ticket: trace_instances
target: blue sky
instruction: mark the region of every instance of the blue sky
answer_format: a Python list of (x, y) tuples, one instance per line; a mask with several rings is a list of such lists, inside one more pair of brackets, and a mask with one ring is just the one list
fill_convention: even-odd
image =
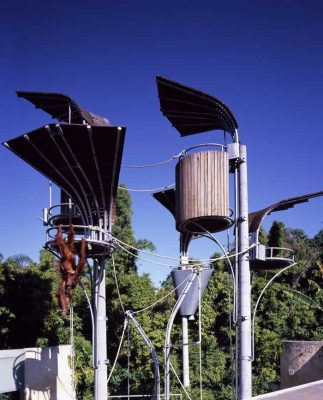
[[(55, 91), (69, 95), (89, 110), (107, 117), (112, 124), (128, 126), (123, 163), (143, 164), (164, 160), (195, 143), (222, 141), (222, 132), (215, 132), (182, 138), (160, 113), (155, 78), (158, 74), (205, 91), (223, 100), (232, 110), (238, 121), (241, 141), (248, 146), (249, 209), (254, 211), (278, 200), (323, 189), (322, 166), (323, 50), (323, 6), (321, 1), (215, 1), (87, 1), (4, 1), (2, 5), (0, 31), (2, 56), (0, 65), (1, 79), (1, 141), (23, 134), (49, 122), (49, 116), (15, 96), (15, 90)], [(48, 205), (48, 182), (29, 166), (5, 149), (1, 148), (0, 252), (6, 257), (18, 253), (25, 253), (36, 260), (45, 238), (43, 227), (38, 219), (42, 208)], [(133, 193), (134, 225), (137, 238), (151, 238), (160, 254), (178, 256), (178, 238), (171, 215), (156, 202), (150, 194)], [(288, 211), (275, 214), (266, 221), (267, 228), (275, 218), (284, 221), (288, 226), (302, 228), (310, 237), (323, 228), (323, 199), (317, 199)], [(132, 188), (157, 188), (173, 183), (175, 162), (158, 168), (143, 170), (122, 170), (120, 180)], [(192, 255), (207, 258), (215, 249), (203, 239), (192, 244)], [(169, 270), (143, 263), (139, 270), (150, 272), (155, 282), (161, 281)]]

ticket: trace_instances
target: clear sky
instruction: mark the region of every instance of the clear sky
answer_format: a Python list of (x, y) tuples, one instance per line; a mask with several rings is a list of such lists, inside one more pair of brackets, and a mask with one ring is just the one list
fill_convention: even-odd
[[(248, 146), (249, 192), (249, 210), (254, 211), (281, 199), (323, 190), (322, 174), (323, 44), (323, 2), (310, 0), (206, 1), (151, 0), (95, 1), (11, 1), (3, 0), (0, 21), (1, 64), (1, 116), (0, 140), (4, 141), (32, 130), (51, 121), (49, 116), (15, 95), (15, 90), (53, 91), (67, 94), (89, 110), (108, 118), (112, 124), (128, 126), (123, 161), (127, 164), (144, 164), (163, 160), (196, 143), (222, 141), (222, 132), (215, 132), (182, 138), (160, 113), (155, 78), (158, 74), (207, 92), (223, 100), (232, 110), (238, 121), (241, 141)], [(22, 252), (36, 260), (45, 238), (44, 229), (38, 219), (42, 208), (48, 205), (48, 181), (2, 146), (0, 150), (1, 170), (0, 251), (5, 257)], [(178, 239), (172, 216), (155, 201), (150, 194), (133, 193), (134, 225), (137, 238), (151, 238), (160, 254), (178, 256)], [(322, 197), (269, 217), (266, 226), (276, 219), (284, 221), (288, 226), (302, 228), (311, 237), (323, 228), (323, 201)], [(122, 170), (120, 180), (132, 188), (157, 188), (173, 183), (175, 162), (158, 168), (143, 170)], [(192, 256), (208, 258), (215, 249), (204, 240), (193, 242)], [(169, 269), (143, 263), (139, 270), (150, 272), (155, 282), (164, 279)]]

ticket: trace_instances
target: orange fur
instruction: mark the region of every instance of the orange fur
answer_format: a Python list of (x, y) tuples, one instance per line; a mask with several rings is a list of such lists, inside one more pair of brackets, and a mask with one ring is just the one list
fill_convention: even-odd
[(61, 282), (59, 290), (57, 294), (58, 304), (62, 311), (62, 315), (66, 315), (68, 306), (73, 296), (74, 289), (77, 285), (80, 277), (85, 267), (87, 258), (86, 255), (86, 238), (82, 239), (78, 263), (76, 266), (74, 251), (74, 239), (75, 233), (72, 223), (69, 227), (69, 231), (67, 240), (63, 239), (62, 225), (59, 225), (56, 238), (56, 244), (59, 250), (61, 256), (58, 269), (61, 277)]

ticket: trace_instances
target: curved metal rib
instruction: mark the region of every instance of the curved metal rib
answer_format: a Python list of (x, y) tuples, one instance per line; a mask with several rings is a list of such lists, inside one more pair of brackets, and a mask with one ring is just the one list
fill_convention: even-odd
[(106, 209), (106, 202), (104, 188), (102, 180), (102, 178), (99, 165), (97, 158), (95, 149), (92, 136), (92, 129), (90, 125), (87, 125), (87, 129), (88, 131), (91, 148), (95, 164), (97, 171), (98, 178), (101, 192), (102, 202), (104, 210)]
[[(68, 159), (65, 155), (61, 148), (58, 144), (54, 137), (54, 135), (52, 131), (48, 125), (45, 128), (46, 130), (49, 134), (52, 140), (56, 147), (75, 179), (81, 190), (81, 192), (85, 193), (84, 188), (76, 173), (74, 171)], [(91, 212), (91, 208), (90, 205), (86, 196), (84, 196), (86, 205), (87, 207), (87, 215), (90, 219), (87, 221), (92, 225), (93, 223)], [(59, 132), (63, 137), (63, 133), (61, 129), (60, 128)]]
[(149, 339), (146, 335), (139, 323), (136, 320), (133, 315), (131, 311), (127, 311), (126, 314), (129, 320), (133, 325), (136, 329), (148, 347), (153, 359), (154, 367), (154, 374), (155, 384), (154, 382), (155, 390), (155, 400), (160, 400), (160, 376), (158, 358), (154, 347)]
[[(38, 147), (31, 141), (29, 136), (27, 134), (23, 136), (24, 138), (40, 156), (50, 165), (53, 169), (66, 183), (76, 194), (78, 198), (79, 203), (82, 208), (84, 213), (85, 221), (88, 225), (88, 219), (86, 211), (86, 209), (80, 196), (75, 188), (55, 166), (48, 159)], [(66, 191), (68, 195), (72, 198), (74, 197), (67, 191)]]
[[(94, 193), (94, 191), (90, 181), (84, 171), (71, 147), (65, 137), (62, 129), (60, 125), (56, 123), (56, 128), (59, 132), (60, 133), (65, 145), (69, 151), (75, 162), (78, 168), (87, 184), (91, 192)], [(99, 217), (100, 211), (100, 210), (98, 202), (96, 196), (93, 196), (98, 215)]]

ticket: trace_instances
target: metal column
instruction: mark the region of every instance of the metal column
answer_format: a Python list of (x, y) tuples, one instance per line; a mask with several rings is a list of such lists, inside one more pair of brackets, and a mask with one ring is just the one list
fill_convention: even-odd
[[(189, 349), (188, 342), (189, 344), (188, 325), (188, 317), (182, 317), (182, 341), (183, 345), (182, 350), (182, 370), (183, 385), (186, 389), (190, 386), (189, 363)], [(185, 255), (181, 254), (180, 261), (181, 265), (181, 269), (186, 269), (188, 264), (188, 259), (187, 255)]]
[(183, 344), (182, 353), (182, 357), (183, 379), (183, 385), (186, 389), (190, 386), (189, 363), (189, 347), (188, 342), (189, 344), (188, 325), (188, 317), (182, 317), (182, 338)]
[(247, 166), (246, 145), (240, 145), (240, 152), (241, 162), (239, 170), (239, 252), (247, 251), (239, 256), (239, 400), (249, 400), (252, 396), (252, 366), (251, 343), (251, 290), (250, 279), (249, 252), (247, 250), (249, 246), (248, 208)]
[(95, 400), (103, 400), (107, 399), (108, 392), (107, 391), (107, 349), (106, 326), (106, 297), (105, 274), (105, 259), (103, 256), (98, 263), (96, 260), (94, 263), (94, 288), (95, 294), (94, 298), (95, 306), (95, 325), (94, 344), (93, 342), (94, 349), (95, 371), (94, 369), (95, 381), (95, 389), (94, 387)]

